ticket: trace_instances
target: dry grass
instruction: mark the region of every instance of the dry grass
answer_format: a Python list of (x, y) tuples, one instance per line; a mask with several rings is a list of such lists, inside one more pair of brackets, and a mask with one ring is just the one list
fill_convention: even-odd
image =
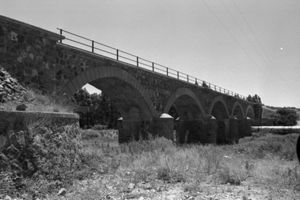
[[(221, 187), (221, 200), (224, 192), (240, 195), (239, 199), (248, 199), (247, 193), (241, 193), (239, 188), (244, 187), (248, 193), (255, 187), (254, 194), (257, 189), (265, 191), (268, 199), (272, 199), (277, 193), (291, 195), (287, 199), (300, 193), (300, 168), (295, 156), (295, 142), (298, 135), (288, 135), (284, 136), (268, 135), (240, 140), (240, 144), (219, 146), (213, 145), (192, 145), (178, 146), (163, 137), (147, 141), (134, 142), (119, 145), (116, 138), (112, 137), (114, 131), (103, 132), (95, 130), (86, 130), (82, 132), (83, 146), (81, 153), (85, 166), (80, 173), (82, 174), (82, 180), (74, 182), (73, 186), (69, 188), (66, 198), (75, 199), (106, 199), (112, 197), (123, 199), (129, 198), (134, 199), (139, 199), (139, 193), (130, 192), (135, 189), (128, 189), (130, 183), (142, 189), (144, 184), (149, 184), (154, 192), (145, 194), (151, 200), (162, 191), (166, 191), (168, 186), (178, 188), (186, 194), (198, 194), (213, 195)], [(53, 194), (47, 199), (61, 199)], [(263, 190), (267, 187), (272, 189)], [(211, 195), (209, 198), (215, 199)]]
[(83, 154), (98, 169), (103, 172), (103, 166), (106, 166), (105, 173), (112, 172), (121, 175), (128, 173), (136, 174), (133, 178), (139, 179), (134, 182), (144, 181), (150, 179), (160, 179), (167, 182), (193, 182), (208, 181), (220, 184), (225, 184), (240, 185), (244, 180), (253, 179), (260, 184), (273, 183), (285, 187), (292, 187), (300, 181), (300, 169), (296, 160), (295, 149), (295, 142), (298, 135), (276, 136), (269, 135), (242, 141), (242, 143), (235, 145), (218, 146), (212, 145), (189, 145), (178, 147), (170, 141), (164, 138), (158, 138), (148, 141), (133, 142), (128, 144), (123, 144), (119, 146), (116, 142), (103, 139), (99, 133), (96, 137), (93, 131), (94, 137), (84, 140), (84, 147)]

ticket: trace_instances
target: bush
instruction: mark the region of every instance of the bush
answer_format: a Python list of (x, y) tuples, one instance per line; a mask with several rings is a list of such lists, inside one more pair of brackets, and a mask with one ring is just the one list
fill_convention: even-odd
[(261, 159), (270, 154), (273, 156), (277, 156), (281, 159), (290, 160), (295, 160), (296, 158), (296, 142), (299, 135), (298, 134), (282, 135), (275, 135), (269, 134), (263, 137), (257, 138), (255, 140), (245, 141), (241, 140), (241, 142), (235, 146), (234, 147), (235, 151), (242, 153), (248, 154), (249, 156), (253, 158), (257, 158)]
[(296, 125), (298, 117), (296, 111), (293, 109), (285, 108), (281, 108), (277, 110), (275, 115), (272, 116), (275, 125), (290, 126)]

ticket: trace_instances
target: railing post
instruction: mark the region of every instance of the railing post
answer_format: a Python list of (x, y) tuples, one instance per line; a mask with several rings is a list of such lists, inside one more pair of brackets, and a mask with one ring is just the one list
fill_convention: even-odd
[(179, 71), (177, 71), (177, 79), (179, 79)]
[[(62, 36), (63, 29), (62, 31), (62, 29), (58, 29), (60, 30), (60, 35)], [(60, 43), (62, 43), (62, 39), (60, 39)]]
[(155, 71), (154, 68), (154, 62), (152, 62), (152, 71), (154, 72)]
[(189, 75), (187, 75), (187, 82), (189, 82)]
[(135, 57), (137, 58), (136, 63), (137, 67), (139, 67), (139, 57)]
[(92, 53), (94, 53), (94, 41), (92, 39)]
[(168, 68), (166, 68), (166, 73), (168, 77)]
[(119, 51), (120, 50), (116, 49), (116, 59), (119, 60)]

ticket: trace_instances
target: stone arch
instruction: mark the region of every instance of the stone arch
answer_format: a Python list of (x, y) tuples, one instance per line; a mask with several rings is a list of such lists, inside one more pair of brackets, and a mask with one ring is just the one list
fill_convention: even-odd
[[(225, 116), (227, 116), (224, 118), (229, 118), (230, 115), (229, 114), (228, 108), (225, 101), (224, 100), (222, 96), (217, 96), (219, 97), (215, 97), (211, 104), (210, 108), (209, 109), (209, 115), (213, 115), (213, 111), (215, 107), (217, 104), (221, 104), (223, 107), (225, 112)], [(213, 116), (216, 117), (218, 116)]]
[(62, 89), (62, 93), (71, 96), (79, 89), (84, 85), (87, 83), (100, 79), (111, 78), (116, 78), (121, 80), (125, 82), (137, 91), (142, 96), (145, 103), (152, 116), (158, 116), (158, 114), (154, 108), (152, 103), (151, 103), (149, 94), (147, 92), (144, 88), (134, 77), (124, 70), (119, 68), (112, 67), (106, 66), (102, 67), (101, 65), (101, 67), (97, 67), (91, 68), (81, 73), (68, 82)]
[(204, 116), (206, 115), (202, 105), (201, 104), (199, 100), (195, 94), (190, 89), (184, 88), (178, 88), (175, 93), (168, 99), (166, 104), (165, 104), (163, 112), (168, 113), (171, 107), (176, 101), (178, 99), (183, 96), (187, 96), (191, 98), (196, 103), (197, 107), (200, 111), (202, 116)]
[(235, 102), (232, 109), (231, 116), (233, 117), (236, 115), (236, 111), (237, 112), (241, 114), (236, 116), (239, 118), (244, 118), (245, 116), (244, 111), (240, 103), (239, 102)]
[(225, 101), (224, 100), (221, 96), (217, 96), (219, 97), (215, 97), (211, 104), (209, 111), (209, 114), (213, 116), (216, 120), (216, 143), (219, 144), (226, 144), (228, 141), (229, 120), (229, 116), (228, 108)]
[(246, 110), (246, 117), (250, 117), (252, 119), (256, 118), (255, 117), (255, 113), (253, 107), (250, 105), (249, 104)]

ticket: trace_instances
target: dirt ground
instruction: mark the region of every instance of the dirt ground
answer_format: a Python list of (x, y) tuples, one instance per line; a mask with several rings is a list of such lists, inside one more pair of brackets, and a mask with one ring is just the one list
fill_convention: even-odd
[(157, 180), (150, 182), (131, 183), (126, 180), (122, 180), (121, 177), (103, 175), (105, 176), (99, 176), (92, 179), (80, 181), (75, 184), (72, 190), (68, 191), (66, 195), (61, 197), (55, 196), (49, 197), (49, 199), (112, 199), (119, 200), (123, 199), (142, 200), (204, 200), (233, 200), (237, 199), (248, 200), (296, 200), (300, 199), (300, 194), (299, 190), (283, 189), (268, 185), (260, 185), (252, 181), (243, 182), (242, 184), (237, 186), (228, 184), (222, 185), (207, 182), (199, 183), (176, 183), (172, 184)]

